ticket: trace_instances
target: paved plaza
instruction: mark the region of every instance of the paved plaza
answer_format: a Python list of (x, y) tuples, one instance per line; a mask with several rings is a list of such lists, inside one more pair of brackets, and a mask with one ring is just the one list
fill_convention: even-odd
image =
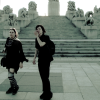
[[(59, 57), (60, 58), (55, 57), (53, 62), (51, 64), (50, 71), (50, 75), (51, 89), (53, 93), (53, 98), (50, 100), (100, 100), (100, 58), (98, 57), (67, 57), (63, 58)], [(29, 61), (28, 63), (26, 62), (23, 63), (23, 68), (19, 70), (17, 75), (15, 75), (16, 78), (19, 86), (20, 88), (17, 94), (15, 95), (10, 94), (6, 94), (5, 92), (9, 87), (9, 82), (7, 78), (8, 74), (6, 69), (1, 66), (0, 67), (0, 100), (40, 100), (39, 97), (41, 95), (42, 91), (42, 83), (39, 75), (38, 68), (38, 63), (35, 64), (37, 65), (33, 65), (32, 62), (33, 58), (29, 57)]]

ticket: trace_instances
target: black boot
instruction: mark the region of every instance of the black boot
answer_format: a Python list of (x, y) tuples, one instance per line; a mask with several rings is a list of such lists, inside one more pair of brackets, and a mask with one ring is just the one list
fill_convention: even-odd
[(6, 92), (6, 94), (8, 94), (12, 93), (12, 87), (10, 87)]
[(12, 93), (12, 89), (13, 90), (11, 82), (10, 83), (11, 87), (6, 91), (6, 94), (8, 94)]
[(12, 95), (15, 95), (17, 92), (19, 88), (18, 84), (17, 87), (13, 87)]
[(49, 100), (53, 97), (53, 93), (51, 92), (48, 93), (47, 92), (43, 99), (44, 100)]
[(45, 94), (44, 92), (40, 95), (40, 99), (43, 99)]

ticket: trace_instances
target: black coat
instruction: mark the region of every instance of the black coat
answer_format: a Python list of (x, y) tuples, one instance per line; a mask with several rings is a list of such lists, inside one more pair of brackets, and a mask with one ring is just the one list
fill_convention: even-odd
[(6, 49), (6, 56), (7, 62), (6, 67), (7, 69), (12, 68), (16, 69), (15, 70), (15, 72), (16, 74), (19, 68), (19, 63), (22, 62), (23, 64), (23, 61), (27, 61), (28, 63), (28, 60), (26, 59), (24, 54), (23, 51), (21, 42), (18, 40), (14, 40), (8, 37), (6, 41), (5, 47)]
[(37, 48), (39, 52), (38, 53), (38, 61), (40, 62), (44, 62), (49, 61), (49, 62), (53, 61), (53, 58), (49, 51), (48, 44), (50, 40), (49, 36), (48, 35), (44, 35), (44, 34), (40, 37), (39, 37), (42, 42), (46, 42), (46, 43), (43, 47), (39, 47), (41, 46), (39, 45), (36, 37), (35, 42), (35, 48)]

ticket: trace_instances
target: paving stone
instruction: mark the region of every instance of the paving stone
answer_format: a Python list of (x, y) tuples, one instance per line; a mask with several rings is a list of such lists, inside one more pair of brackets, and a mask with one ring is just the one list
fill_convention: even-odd
[(72, 73), (73, 75), (73, 70), (70, 68), (65, 68), (67, 69), (62, 69), (62, 73)]
[(81, 93), (64, 93), (64, 100), (84, 100)]
[(73, 69), (74, 74), (77, 78), (77, 76), (82, 77), (80, 76), (86, 77), (87, 76), (83, 69)]
[[(42, 88), (42, 83), (39, 73), (29, 72), (19, 72), (17, 76), (16, 74), (15, 77), (17, 81), (17, 82), (20, 87), (19, 91), (24, 91), (31, 92), (29, 91), (33, 92), (36, 91), (34, 92), (38, 91), (36, 92), (41, 92)], [(63, 91), (62, 76), (62, 74), (60, 73), (50, 73), (50, 77), (49, 77), (51, 85), (52, 88), (53, 86), (54, 90), (52, 91), (57, 92), (58, 91), (59, 92)], [(0, 89), (2, 91), (6, 91), (10, 86), (9, 80), (7, 78), (5, 81), (0, 84), (0, 87), (3, 87), (1, 88)]]
[(73, 93), (78, 92), (76, 93), (80, 92), (80, 90), (76, 81), (72, 81), (66, 80), (68, 81), (63, 81), (64, 94), (65, 93)]
[(79, 86), (93, 86), (93, 85), (89, 78), (87, 77), (76, 77), (76, 79), (78, 83)]
[(94, 86), (100, 95), (100, 80), (96, 80), (92, 82)]
[(96, 74), (97, 72), (92, 68), (83, 68), (87, 75), (88, 74)]
[(84, 100), (100, 100), (100, 95), (95, 88), (96, 87), (80, 87), (81, 92), (83, 96)]
[(5, 100), (23, 100), (25, 97), (27, 93), (25, 92), (19, 92), (15, 95), (9, 94), (5, 94), (5, 92), (0, 92), (0, 100), (4, 99)]
[(41, 93), (29, 92), (28, 92), (24, 100), (39, 100), (39, 95), (40, 97)]
[(62, 80), (75, 80), (75, 77), (73, 73), (62, 73)]

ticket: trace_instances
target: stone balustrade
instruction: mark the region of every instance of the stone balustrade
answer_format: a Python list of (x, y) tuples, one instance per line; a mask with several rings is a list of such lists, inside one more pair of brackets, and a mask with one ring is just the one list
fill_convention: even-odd
[(66, 13), (66, 17), (70, 20), (72, 20), (75, 13), (75, 11), (67, 11)]
[(17, 21), (17, 26), (21, 27), (25, 27), (26, 26), (31, 22), (28, 16), (28, 18), (19, 18), (18, 16)]
[(4, 39), (5, 38), (9, 37), (9, 29), (12, 28), (16, 28), (16, 29), (19, 34), (20, 31), (20, 27), (18, 26), (4, 26), (3, 35)]
[(85, 17), (76, 17), (72, 19), (72, 22), (76, 27), (81, 28), (81, 26), (84, 26), (85, 21)]
[(8, 19), (9, 15), (10, 14), (2, 14), (2, 19), (1, 20), (2, 22)]
[(38, 17), (38, 12), (37, 11), (29, 10), (28, 13), (29, 19), (32, 20)]
[(89, 39), (97, 39), (98, 34), (97, 36), (97, 30), (98, 30), (97, 26), (81, 26), (81, 32)]

